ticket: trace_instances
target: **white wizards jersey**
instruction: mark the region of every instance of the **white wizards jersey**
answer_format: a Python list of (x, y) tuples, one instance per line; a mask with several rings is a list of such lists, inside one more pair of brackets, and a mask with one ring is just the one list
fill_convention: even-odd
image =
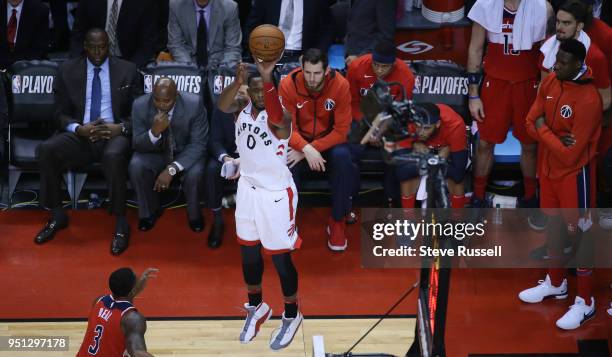
[(268, 116), (265, 110), (260, 112), (255, 119), (251, 114), (253, 104), (250, 102), (238, 115), (235, 125), (236, 146), (240, 157), (240, 175), (253, 185), (270, 190), (284, 190), (291, 186), (293, 181), (287, 165), (287, 159), (288, 139), (278, 139), (272, 132), (268, 126)]

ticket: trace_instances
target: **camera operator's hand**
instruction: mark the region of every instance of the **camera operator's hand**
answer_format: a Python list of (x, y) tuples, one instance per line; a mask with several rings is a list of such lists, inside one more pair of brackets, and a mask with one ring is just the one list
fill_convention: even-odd
[(473, 99), (469, 99), (468, 103), (470, 112), (473, 118), (477, 120), (479, 122), (483, 122), (485, 117), (484, 112), (483, 104), (480, 98), (477, 98)]
[(418, 142), (414, 142), (412, 148), (414, 153), (422, 154), (426, 154), (429, 153), (429, 148), (422, 142), (416, 141)]
[(444, 146), (438, 150), (438, 156), (442, 158), (447, 159), (450, 155), (450, 147), (448, 146)]
[(308, 163), (311, 170), (325, 172), (325, 165), (326, 161), (316, 149), (309, 144), (304, 147), (302, 151)]

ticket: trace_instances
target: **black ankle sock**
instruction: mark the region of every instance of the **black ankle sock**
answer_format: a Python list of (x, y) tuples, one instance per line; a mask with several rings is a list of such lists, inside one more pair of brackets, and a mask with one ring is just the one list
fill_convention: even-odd
[(129, 227), (126, 216), (124, 215), (120, 215), (116, 216), (116, 230), (117, 232), (126, 233), (129, 228), (127, 227)]
[(259, 292), (249, 293), (248, 294), (249, 305), (255, 307), (262, 303), (262, 293), (260, 290)]
[(64, 210), (60, 207), (56, 208), (54, 208), (51, 210), (52, 218), (53, 219), (61, 223), (63, 223), (67, 222), (67, 215)]
[(285, 302), (285, 312), (284, 314), (286, 318), (295, 318), (297, 315), (298, 308), (297, 306), (297, 302)]

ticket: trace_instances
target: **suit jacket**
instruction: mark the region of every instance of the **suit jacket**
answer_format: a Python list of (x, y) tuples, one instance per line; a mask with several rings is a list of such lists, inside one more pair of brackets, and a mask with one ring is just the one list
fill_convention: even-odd
[(228, 154), (232, 155), (236, 152), (235, 131), (235, 126), (234, 115), (222, 112), (217, 108), (215, 108), (211, 120), (211, 139), (209, 144), (210, 148), (210, 154), (213, 160), (218, 160), (219, 156), (223, 154)]
[[(175, 155), (175, 160), (186, 170), (193, 166), (197, 161), (205, 159), (209, 133), (209, 129), (206, 110), (201, 96), (192, 93), (180, 92), (177, 97), (170, 123), (176, 148)], [(163, 154), (163, 143), (167, 130), (162, 133), (162, 138), (154, 144), (151, 142), (148, 132), (150, 130), (157, 111), (153, 104), (152, 94), (147, 94), (142, 96), (135, 101), (132, 109), (133, 131), (133, 147), (136, 152), (145, 153), (156, 153)]]
[(382, 40), (393, 42), (395, 33), (395, 16), (397, 1), (395, 0), (374, 1), (368, 0), (353, 0), (350, 10), (347, 26), (346, 51), (347, 55), (361, 55), (367, 53), (371, 53), (378, 42)]
[(7, 23), (8, 21), (6, 12), (7, 6), (7, 0), (1, 0), (0, 17), (0, 68), (7, 68), (15, 62), (21, 60), (46, 59), (50, 36), (48, 19), (49, 9), (38, 0), (24, 0), (22, 11), (18, 26), (18, 31), (14, 50), (10, 51), (8, 46), (7, 35)]
[[(83, 124), (84, 113), (86, 108), (87, 62), (85, 56), (67, 61), (60, 65), (57, 77), (54, 82), (54, 88), (57, 106), (56, 119), (59, 123), (61, 131), (65, 129), (67, 125), (74, 123)], [(130, 115), (133, 100), (142, 92), (137, 70), (133, 63), (113, 57), (109, 57), (110, 86), (113, 116), (116, 123), (123, 123), (129, 131), (131, 127)]]
[[(231, 0), (210, 0), (212, 8), (208, 29), (208, 68), (215, 68), (222, 65), (233, 67), (241, 60), (241, 43), (242, 39), (237, 4)], [(196, 63), (197, 35), (197, 29), (196, 14), (193, 0), (171, 0), (170, 4), (168, 24), (168, 48), (176, 62)]]
[[(327, 52), (332, 43), (334, 34), (333, 20), (330, 9), (330, 0), (303, 0), (302, 50), (306, 50), (310, 48), (317, 48)], [(270, 24), (278, 26), (279, 22), (282, 0), (255, 0), (245, 27), (245, 48), (248, 49), (248, 39), (252, 30), (256, 27), (263, 24)]]
[[(117, 21), (116, 35), (122, 58), (135, 63), (140, 68), (145, 66), (154, 56), (158, 38), (157, 25), (157, 6), (153, 6), (142, 0), (123, 0)], [(70, 53), (73, 58), (82, 55), (85, 35), (89, 29), (96, 28), (106, 29), (107, 1), (113, 0), (80, 0), (76, 15), (71, 42), (71, 48)]]

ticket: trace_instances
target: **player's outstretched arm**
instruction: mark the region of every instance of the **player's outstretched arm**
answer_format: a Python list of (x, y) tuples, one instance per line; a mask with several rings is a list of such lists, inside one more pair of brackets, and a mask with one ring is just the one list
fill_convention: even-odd
[(225, 113), (235, 113), (239, 111), (247, 104), (245, 100), (242, 96), (237, 96), (239, 89), (240, 91), (241, 86), (247, 83), (248, 73), (245, 63), (239, 63), (237, 67), (236, 77), (234, 81), (222, 91), (218, 99), (217, 105), (220, 110)]
[(159, 269), (155, 268), (147, 268), (143, 273), (130, 293), (128, 297), (128, 301), (133, 301), (134, 297), (138, 295), (145, 287), (148, 279), (150, 278), (154, 278), (158, 277), (156, 275), (159, 271)]
[(147, 327), (146, 320), (142, 314), (137, 311), (130, 311), (124, 315), (121, 321), (121, 326), (124, 333), (126, 348), (130, 356), (135, 357), (154, 357), (149, 352), (148, 354), (144, 337)]

